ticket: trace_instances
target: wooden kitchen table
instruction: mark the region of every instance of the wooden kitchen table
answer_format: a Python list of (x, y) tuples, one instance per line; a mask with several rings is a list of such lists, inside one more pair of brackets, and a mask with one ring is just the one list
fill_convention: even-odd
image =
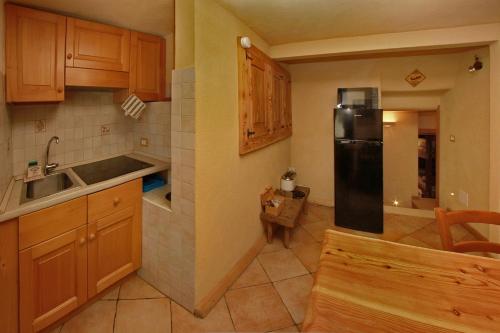
[(326, 230), (321, 257), (303, 327), (303, 332), (366, 333), (393, 332), (401, 333), (468, 332), (487, 333), (500, 332), (500, 260), (410, 246)]

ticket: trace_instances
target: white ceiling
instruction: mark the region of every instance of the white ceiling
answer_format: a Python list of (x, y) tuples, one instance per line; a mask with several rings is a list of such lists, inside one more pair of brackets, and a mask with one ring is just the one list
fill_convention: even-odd
[(174, 31), (174, 0), (67, 0), (14, 0), (13, 2), (39, 8), (47, 9), (72, 16), (93, 20), (139, 31), (165, 36)]
[(400, 32), (488, 23), (500, 22), (500, 0), (245, 0), (217, 0), (227, 9), (232, 12), (263, 38), (272, 45), (311, 40), (339, 37), (345, 37), (394, 32)]

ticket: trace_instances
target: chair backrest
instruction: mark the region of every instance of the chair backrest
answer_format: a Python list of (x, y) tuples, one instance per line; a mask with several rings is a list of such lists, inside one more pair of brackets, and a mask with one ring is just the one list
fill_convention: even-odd
[(496, 253), (500, 254), (500, 244), (482, 240), (472, 241), (463, 241), (454, 243), (451, 232), (450, 227), (455, 224), (478, 223), (500, 225), (500, 213), (483, 211), (454, 211), (448, 212), (441, 208), (436, 208), (435, 213), (443, 248), (448, 251), (459, 252), (483, 252)]

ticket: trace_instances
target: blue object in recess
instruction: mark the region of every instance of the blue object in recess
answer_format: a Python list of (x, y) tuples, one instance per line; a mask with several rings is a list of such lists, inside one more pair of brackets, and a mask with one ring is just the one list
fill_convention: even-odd
[(158, 174), (152, 174), (154, 175), (149, 175), (144, 177), (143, 180), (143, 192), (148, 192), (154, 189), (164, 186), (166, 183), (164, 179)]

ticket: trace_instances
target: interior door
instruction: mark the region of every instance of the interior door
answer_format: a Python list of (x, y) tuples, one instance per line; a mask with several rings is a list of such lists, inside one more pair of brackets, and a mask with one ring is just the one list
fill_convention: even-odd
[(71, 67), (106, 70), (129, 72), (130, 54), (130, 31), (128, 30), (102, 24), (68, 17), (67, 22), (66, 47), (66, 66)]
[(17, 6), (10, 4), (6, 4), (6, 70), (7, 74), (6, 89), (6, 102), (51, 102), (64, 100), (64, 54), (66, 27), (66, 18), (63, 16)]
[(88, 296), (92, 297), (140, 267), (141, 261), (141, 214), (140, 205), (127, 207), (113, 214), (100, 219), (88, 225)]
[(20, 283), (20, 327), (22, 333), (39, 331), (61, 318), (87, 301), (87, 226), (83, 226), (20, 252), (19, 257)]

